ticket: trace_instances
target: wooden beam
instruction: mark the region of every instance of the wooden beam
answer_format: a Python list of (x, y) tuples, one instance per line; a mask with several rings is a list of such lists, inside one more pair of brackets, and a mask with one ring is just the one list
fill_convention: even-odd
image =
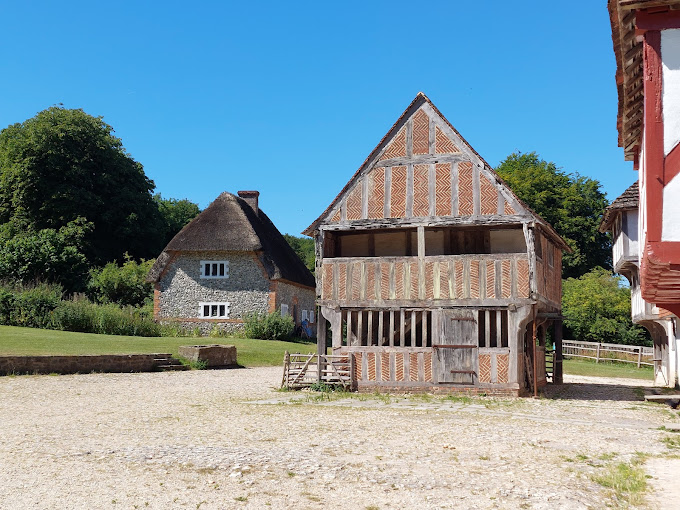
[(394, 316), (395, 312), (394, 310), (390, 310), (389, 313), (389, 343), (390, 347), (394, 347), (394, 336), (395, 318)]
[(405, 347), (405, 312), (404, 310), (400, 310), (399, 314), (400, 322), (400, 347)]

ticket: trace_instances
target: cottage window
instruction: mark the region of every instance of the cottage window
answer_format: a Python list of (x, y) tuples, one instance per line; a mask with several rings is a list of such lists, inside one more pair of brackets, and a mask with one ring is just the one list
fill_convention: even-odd
[(315, 323), (315, 314), (313, 310), (310, 310), (309, 313), (308, 317), (309, 323)]
[(303, 321), (308, 320), (308, 311), (306, 310), (302, 310), (301, 313), (301, 320)]
[(199, 305), (199, 317), (204, 318), (228, 318), (229, 316), (230, 303), (226, 302), (200, 302)]
[(229, 261), (201, 261), (201, 278), (208, 279), (225, 279), (229, 277)]
[(287, 317), (285, 316), (289, 315), (288, 306), (287, 304), (281, 304), (281, 309), (280, 309), (282, 318), (283, 317)]

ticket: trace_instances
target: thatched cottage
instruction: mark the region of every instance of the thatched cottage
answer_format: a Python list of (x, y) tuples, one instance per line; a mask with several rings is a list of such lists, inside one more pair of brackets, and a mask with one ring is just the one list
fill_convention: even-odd
[(238, 196), (224, 192), (172, 239), (157, 259), (148, 276), (148, 280), (154, 283), (154, 317), (157, 321), (180, 324), (188, 328), (199, 327), (204, 333), (216, 326), (223, 330), (232, 331), (242, 327), (244, 317), (251, 312), (265, 313), (280, 310), (282, 314), (291, 314), (298, 326), (306, 318), (312, 325), (316, 320), (314, 311), (315, 289), (314, 277), (259, 206), (257, 191), (239, 191)]

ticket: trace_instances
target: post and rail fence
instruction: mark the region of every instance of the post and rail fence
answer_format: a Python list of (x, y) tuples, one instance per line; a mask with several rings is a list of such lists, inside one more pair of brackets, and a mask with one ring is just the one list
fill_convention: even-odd
[(308, 387), (318, 383), (341, 386), (351, 389), (355, 378), (354, 358), (350, 355), (326, 355), (291, 353), (286, 352), (284, 356), (284, 372), (282, 382), (282, 387), (292, 389)]
[(654, 366), (654, 356), (653, 347), (591, 342), (568, 340), (563, 340), (563, 357), (592, 359), (598, 363), (601, 361), (613, 361), (636, 364), (639, 369), (642, 366)]

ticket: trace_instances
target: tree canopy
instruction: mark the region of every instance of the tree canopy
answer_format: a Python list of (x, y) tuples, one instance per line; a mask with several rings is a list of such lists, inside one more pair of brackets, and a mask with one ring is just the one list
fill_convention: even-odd
[(313, 239), (305, 237), (299, 237), (288, 234), (284, 234), (284, 237), (288, 243), (293, 249), (309, 270), (313, 273), (315, 272), (315, 243)]
[(534, 153), (515, 153), (509, 155), (495, 170), (506, 182), (519, 198), (553, 226), (574, 252), (565, 254), (563, 260), (563, 277), (577, 277), (598, 266), (611, 268), (611, 243), (608, 235), (599, 232), (598, 228), (602, 213), (608, 202), (598, 181), (575, 174), (568, 174), (559, 169), (553, 162), (547, 162)]
[(151, 194), (156, 185), (144, 175), (143, 167), (126, 152), (120, 139), (113, 135), (113, 129), (99, 117), (94, 117), (79, 109), (67, 109), (55, 106), (40, 112), (32, 118), (5, 128), (0, 133), (0, 223), (11, 223), (20, 229), (38, 232), (44, 229), (58, 229), (82, 216), (93, 226), (85, 236), (83, 250), (91, 263), (100, 264), (116, 259), (121, 260), (125, 252), (136, 258), (156, 256), (162, 247), (163, 221)]
[(612, 275), (608, 270), (598, 267), (577, 278), (568, 278), (563, 283), (562, 313), (566, 318), (565, 323), (568, 337), (583, 341), (606, 342), (639, 345), (651, 345), (651, 340), (645, 329), (632, 323), (631, 312), (630, 289), (620, 284), (621, 279)]
[(197, 204), (192, 202), (187, 199), (164, 199), (160, 193), (153, 196), (154, 200), (158, 207), (164, 226), (163, 246), (166, 246), (173, 237), (177, 233), (189, 222), (201, 212)]

